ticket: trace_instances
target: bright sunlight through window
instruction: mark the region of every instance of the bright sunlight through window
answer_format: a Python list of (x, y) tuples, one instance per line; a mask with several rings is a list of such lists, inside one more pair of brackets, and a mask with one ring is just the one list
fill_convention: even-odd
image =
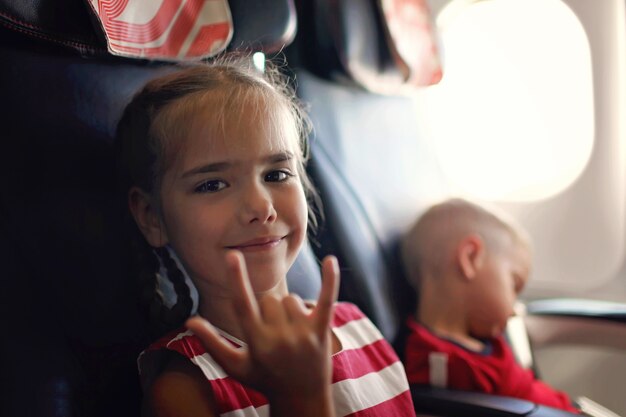
[(590, 49), (584, 29), (572, 11), (559, 0), (515, 0), (457, 1), (444, 8), (438, 19), (444, 75), (440, 84), (424, 90), (421, 102), (421, 112), (438, 153), (442, 170), (459, 192), (483, 199), (505, 201), (528, 201), (549, 197), (564, 189), (580, 175), (589, 159), (593, 147), (594, 127), (594, 112)]

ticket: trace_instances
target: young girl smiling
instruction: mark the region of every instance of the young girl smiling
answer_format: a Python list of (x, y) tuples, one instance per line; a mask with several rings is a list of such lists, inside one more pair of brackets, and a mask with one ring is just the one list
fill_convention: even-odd
[[(175, 329), (148, 347), (138, 360), (146, 398), (146, 414), (162, 416), (269, 415), (276, 416), (414, 415), (406, 377), (396, 354), (371, 322), (353, 304), (335, 303), (339, 281), (337, 261), (331, 256), (322, 261), (322, 288), (317, 303), (306, 303), (288, 292), (286, 275), (306, 239), (308, 221), (312, 218), (307, 201), (314, 193), (305, 172), (306, 152), (306, 119), (286, 82), (270, 67), (266, 73), (258, 72), (245, 58), (186, 68), (149, 82), (128, 106), (117, 131), (126, 173), (129, 208), (144, 239), (137, 252), (144, 265), (139, 277), (147, 288), (150, 314)], [(160, 303), (154, 274), (165, 264), (177, 291), (179, 302), (169, 310)], [(187, 321), (188, 330), (181, 326), (191, 314), (189, 292), (181, 283), (183, 273), (187, 273), (199, 293), (198, 317)], [(175, 254), (184, 272), (171, 259), (170, 253)]]

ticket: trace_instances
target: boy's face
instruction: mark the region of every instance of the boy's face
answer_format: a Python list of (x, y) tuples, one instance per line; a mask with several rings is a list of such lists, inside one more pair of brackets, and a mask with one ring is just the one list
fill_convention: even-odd
[(471, 335), (478, 338), (489, 338), (499, 336), (504, 330), (508, 320), (514, 313), (514, 306), (518, 295), (523, 289), (528, 279), (530, 271), (530, 251), (526, 246), (507, 239), (507, 243), (500, 248), (495, 250), (486, 249), (485, 261), (478, 272), (475, 283), (471, 285), (470, 310), (468, 321)]
[(276, 126), (286, 121), (267, 123), (268, 115), (263, 106), (244, 103), (237, 114), (226, 116), (223, 127), (215, 128), (216, 122), (209, 116), (184, 139), (180, 149), (163, 178), (161, 189), (162, 220), (165, 242), (169, 242), (181, 259), (201, 293), (228, 299), (231, 295), (231, 286), (223, 257), (229, 250), (236, 249), (243, 253), (253, 289), (256, 293), (281, 292), (285, 290), (284, 279), (306, 236), (307, 218), (307, 204), (301, 183), (296, 170), (296, 160), (299, 156), (296, 139), (281, 137), (285, 131), (292, 132), (287, 126)]

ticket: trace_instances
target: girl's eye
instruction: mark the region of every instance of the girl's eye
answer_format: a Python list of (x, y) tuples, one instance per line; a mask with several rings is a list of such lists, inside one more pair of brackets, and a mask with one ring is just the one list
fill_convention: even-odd
[(224, 181), (218, 180), (209, 180), (197, 186), (194, 190), (194, 192), (201, 193), (214, 193), (219, 191), (227, 187), (227, 185)]
[(282, 170), (275, 170), (277, 171), (272, 171), (269, 173), (265, 175), (264, 180), (268, 182), (281, 182), (285, 181), (294, 175), (292, 173)]

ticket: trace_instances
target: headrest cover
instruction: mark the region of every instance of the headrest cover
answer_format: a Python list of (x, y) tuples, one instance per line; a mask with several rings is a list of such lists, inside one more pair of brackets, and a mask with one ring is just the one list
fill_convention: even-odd
[(403, 74), (406, 83), (416, 86), (426, 86), (438, 83), (442, 77), (442, 69), (438, 53), (429, 10), (425, 0), (380, 0), (378, 4), (382, 7), (383, 25), (392, 57)]
[[(302, 0), (297, 3), (301, 27), (309, 26), (309, 30), (301, 30), (302, 39), (301, 44), (312, 51), (306, 53), (314, 58), (306, 63), (307, 67), (322, 77), (334, 79), (346, 77), (370, 91), (385, 94), (398, 94), (412, 88), (434, 84), (441, 80), (442, 72), (429, 10), (424, 0)], [(308, 20), (315, 21), (311, 25)]]
[(105, 35), (108, 49), (111, 54), (137, 58), (165, 60), (196, 60), (213, 56), (224, 50), (230, 41), (233, 31), (231, 15), (227, 0), (154, 0), (150, 1), (114, 0), (87, 0), (91, 7)]
[(56, 44), (77, 51), (82, 55), (107, 55), (111, 54), (159, 60), (195, 60), (214, 55), (226, 47), (230, 50), (261, 51), (271, 54), (280, 51), (292, 41), (296, 32), (296, 16), (293, 0), (177, 0), (0, 0), (0, 27), (48, 43)]

